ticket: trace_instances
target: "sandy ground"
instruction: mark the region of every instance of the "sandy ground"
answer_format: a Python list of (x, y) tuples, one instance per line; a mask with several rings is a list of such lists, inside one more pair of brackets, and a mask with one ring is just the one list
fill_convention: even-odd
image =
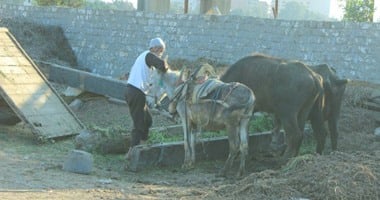
[[(365, 98), (369, 87), (373, 88), (378, 86), (356, 83), (350, 83), (347, 88), (342, 109), (340, 123), (339, 152), (331, 152), (328, 143), (326, 151), (323, 155), (307, 154), (301, 155), (291, 160), (284, 166), (275, 166), (276, 158), (250, 158), (248, 164), (248, 173), (241, 179), (215, 177), (215, 173), (222, 167), (224, 161), (197, 162), (195, 169), (184, 171), (180, 167), (150, 168), (137, 173), (124, 170), (125, 163), (124, 154), (106, 155), (94, 153), (94, 170), (89, 176), (62, 171), (62, 165), (67, 155), (74, 147), (73, 137), (42, 144), (38, 142), (29, 130), (21, 125), (0, 127), (0, 199), (288, 199), (297, 198), (320, 199), (380, 199), (380, 141), (373, 134), (375, 128), (380, 126), (379, 121), (379, 112), (372, 111), (354, 104)], [(28, 53), (33, 59), (55, 61), (61, 64), (75, 64), (75, 57), (70, 57), (70, 51), (66, 51), (66, 56), (61, 58), (46, 55), (49, 49), (54, 49), (58, 47), (52, 40), (56, 41), (62, 35), (53, 27), (39, 27), (33, 24), (1, 19), (0, 26), (8, 27)], [(103, 128), (122, 127), (129, 128), (131, 124), (127, 107), (122, 104), (114, 104), (101, 97), (83, 97), (84, 105), (76, 113), (79, 119), (87, 126), (95, 126)], [(164, 116), (154, 115), (154, 126), (164, 126), (171, 123)], [(54, 32), (54, 37), (49, 37), (49, 30)], [(261, 163), (266, 165), (257, 165)]]

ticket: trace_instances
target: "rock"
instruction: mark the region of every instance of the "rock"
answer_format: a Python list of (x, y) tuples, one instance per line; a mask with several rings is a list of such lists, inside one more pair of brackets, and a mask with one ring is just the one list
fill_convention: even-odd
[(92, 154), (89, 153), (84, 151), (78, 150), (72, 150), (69, 154), (63, 165), (63, 170), (75, 173), (84, 174), (90, 174), (92, 170), (93, 166), (93, 158)]
[(97, 144), (97, 138), (96, 134), (93, 133), (88, 130), (82, 130), (75, 138), (74, 144), (76, 149), (86, 151), (91, 152), (96, 148)]
[(83, 106), (83, 101), (80, 100), (80, 99), (76, 99), (70, 103), (69, 106), (72, 110), (77, 111)]
[(79, 96), (83, 91), (83, 90), (71, 87), (68, 87), (63, 93), (63, 95), (68, 96)]
[(81, 150), (89, 152), (96, 152), (104, 154), (115, 154), (126, 153), (130, 145), (130, 139), (129, 135), (122, 135), (117, 133), (113, 133), (107, 136), (107, 134), (95, 133), (91, 132), (87, 130), (83, 130), (75, 138), (74, 145), (75, 143), (75, 149)]
[(112, 183), (112, 179), (101, 179), (96, 181), (98, 182), (96, 183), (104, 184), (102, 185), (111, 184)]
[(379, 127), (375, 129), (374, 133), (376, 140), (380, 141), (380, 127)]

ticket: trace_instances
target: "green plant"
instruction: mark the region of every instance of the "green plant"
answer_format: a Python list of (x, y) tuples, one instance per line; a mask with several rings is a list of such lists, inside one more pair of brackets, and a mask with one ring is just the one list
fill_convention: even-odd
[(121, 126), (110, 127), (106, 127), (106, 128), (101, 127), (91, 124), (89, 125), (89, 129), (95, 132), (100, 134), (102, 136), (108, 138), (118, 138), (121, 136), (119, 135), (124, 135), (124, 134), (129, 131), (125, 128)]
[(281, 170), (284, 173), (286, 173), (296, 169), (303, 165), (304, 165), (308, 162), (312, 161), (314, 159), (314, 155), (312, 154), (304, 154), (306, 155), (301, 155), (290, 159), (287, 163)]
[[(152, 131), (149, 136), (148, 143), (151, 144), (161, 143), (168, 142), (183, 141), (183, 135), (181, 134), (175, 135), (171, 135), (165, 132), (156, 131)], [(225, 136), (226, 135), (225, 131), (219, 131), (215, 132), (207, 131), (206, 132), (202, 132), (198, 137), (203, 138), (201, 139), (208, 138), (212, 138), (216, 137)]]
[(165, 132), (154, 131), (149, 134), (149, 136), (148, 143), (151, 144), (162, 143), (167, 142), (182, 141), (183, 139), (183, 138), (182, 134), (175, 135), (171, 135)]
[(267, 131), (273, 129), (273, 120), (271, 116), (269, 115), (261, 115), (259, 116), (255, 116), (255, 118), (250, 121), (249, 130), (252, 133), (256, 132), (260, 132)]
[(313, 137), (309, 136), (311, 137), (308, 137), (304, 138), (301, 146), (299, 154), (302, 155), (310, 154), (314, 154), (316, 147), (316, 142)]
[[(254, 120), (251, 120), (249, 126), (249, 130), (251, 133), (254, 132), (259, 132), (271, 130), (273, 127), (273, 122), (272, 118), (268, 115), (257, 116)], [(152, 131), (149, 136), (148, 143), (151, 144), (161, 143), (168, 142), (181, 141), (183, 140), (183, 136), (182, 134), (176, 135), (172, 135), (165, 132), (157, 131)], [(202, 132), (198, 137), (202, 139), (207, 138), (213, 138), (217, 137), (226, 136), (226, 131), (224, 130), (220, 130), (222, 131), (202, 131)]]

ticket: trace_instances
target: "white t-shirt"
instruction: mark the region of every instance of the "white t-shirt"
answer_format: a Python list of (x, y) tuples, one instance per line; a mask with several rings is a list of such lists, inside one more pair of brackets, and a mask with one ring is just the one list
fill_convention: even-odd
[(151, 68), (147, 65), (145, 60), (146, 56), (149, 52), (149, 50), (147, 50), (140, 54), (137, 58), (134, 64), (131, 69), (128, 80), (127, 82), (132, 85), (139, 89), (143, 92), (146, 93), (148, 92), (151, 79), (154, 68), (152, 66)]

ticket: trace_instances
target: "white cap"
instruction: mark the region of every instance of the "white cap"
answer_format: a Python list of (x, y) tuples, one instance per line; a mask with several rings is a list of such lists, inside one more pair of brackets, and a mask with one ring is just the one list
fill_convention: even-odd
[(157, 37), (157, 38), (152, 39), (149, 44), (149, 48), (160, 47), (164, 48), (165, 50), (165, 44), (163, 40), (161, 38)]

